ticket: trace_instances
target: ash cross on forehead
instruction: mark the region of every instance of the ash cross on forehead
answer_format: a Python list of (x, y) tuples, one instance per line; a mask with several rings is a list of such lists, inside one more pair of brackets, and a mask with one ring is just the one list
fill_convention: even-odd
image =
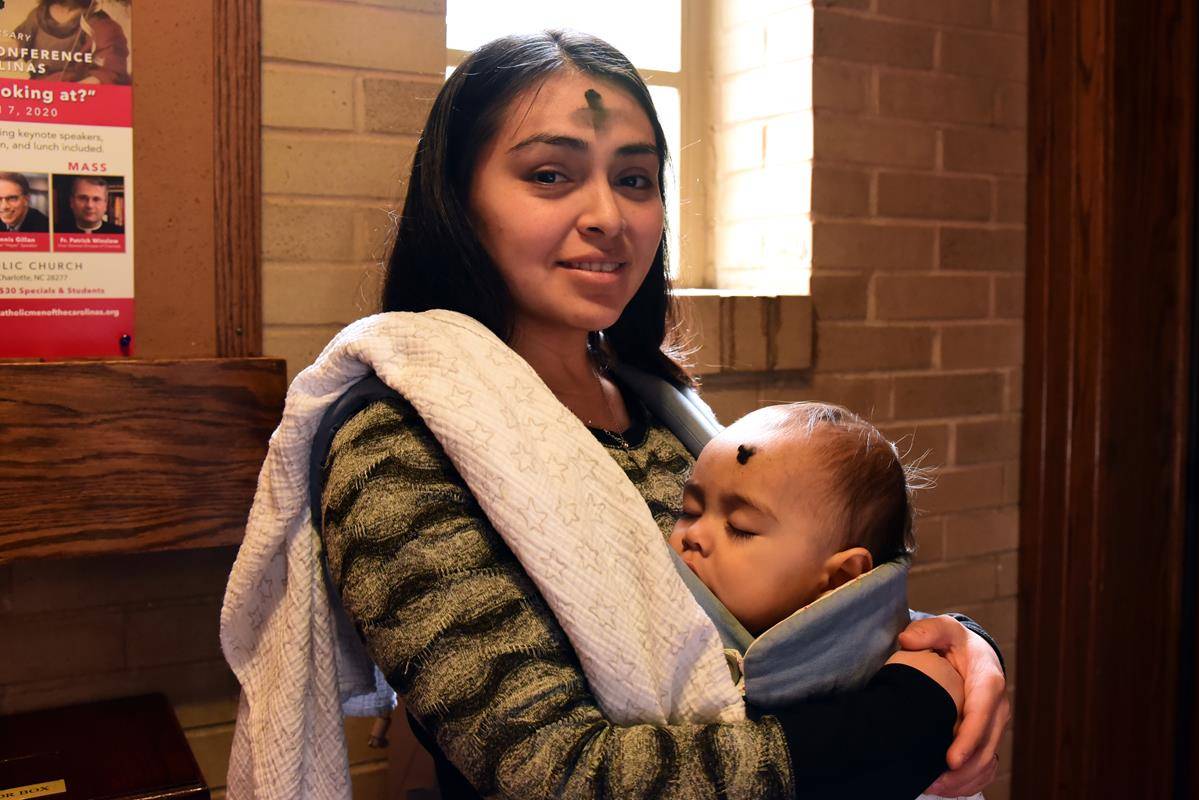
[(738, 446), (737, 455), (736, 457), (739, 464), (744, 465), (748, 462), (749, 458), (753, 456), (756, 452), (756, 448), (742, 444)]
[(602, 128), (606, 121), (609, 111), (604, 107), (602, 96), (597, 90), (590, 88), (585, 91), (584, 96), (588, 107), (592, 113), (592, 125), (597, 129)]

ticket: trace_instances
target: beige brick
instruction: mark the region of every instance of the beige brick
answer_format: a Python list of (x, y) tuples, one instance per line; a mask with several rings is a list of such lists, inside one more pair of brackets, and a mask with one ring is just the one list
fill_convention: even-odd
[(12, 611), (20, 613), (75, 610), (193, 597), (222, 596), (235, 553), (233, 547), (201, 550), (17, 562), (12, 565)]
[(982, 465), (957, 468), (946, 468), (939, 470), (935, 476), (936, 486), (923, 492), (918, 507), (930, 514), (942, 514), (979, 509), (999, 507), (1008, 504), (1004, 497), (1004, 471), (1000, 465)]
[[(944, 542), (943, 523), (940, 517), (924, 517), (917, 514), (913, 529), (916, 542), (916, 550), (913, 560), (913, 564), (925, 565), (938, 563), (944, 561)], [(919, 506), (919, 494), (917, 493), (916, 505)]]
[(865, 268), (911, 270), (929, 269), (933, 262), (934, 230), (924, 227), (888, 225), (884, 226), (844, 222), (820, 221), (813, 224), (813, 269), (832, 268), (858, 269)]
[(968, 31), (945, 31), (941, 37), (940, 69), (952, 73), (1026, 82), (1028, 57), (1026, 38), (1011, 35)]
[[(231, 721), (230, 708), (236, 711), (239, 685), (224, 660), (179, 664), (151, 668), (129, 669), (53, 677), (40, 670), (21, 676), (22, 683), (5, 686), (4, 705), (0, 713), (14, 713), (43, 708), (71, 705), (89, 701), (157, 692), (163, 692), (173, 704), (183, 728)], [(116, 646), (121, 646), (118, 634), (112, 638)], [(67, 643), (87, 647), (87, 641)]]
[(813, 108), (852, 112), (866, 110), (871, 102), (871, 71), (869, 67), (839, 62), (818, 59), (812, 64), (813, 100)]
[(790, 166), (773, 166), (766, 170), (738, 173), (726, 177), (722, 183), (718, 222), (761, 219), (774, 216), (793, 217), (810, 213), (811, 170), (809, 164)]
[(724, 351), (730, 367), (733, 371), (761, 371), (767, 369), (768, 317), (767, 299), (753, 296), (731, 296), (722, 299)]
[(996, 204), (996, 221), (1003, 223), (1017, 223), (1022, 225), (1026, 223), (1026, 184), (1024, 179), (1009, 180), (1001, 179), (996, 182), (997, 195)]
[(339, 261), (354, 259), (354, 220), (356, 209), (350, 206), (311, 205), (289, 200), (269, 199), (262, 203), (263, 259), (268, 260), (303, 261)]
[(1019, 556), (1017, 551), (1000, 554), (997, 561), (998, 582), (997, 591), (1000, 597), (1013, 596), (1018, 593), (1018, 566)]
[(1020, 449), (1021, 425), (1018, 417), (1007, 417), (975, 421), (964, 421), (957, 424), (956, 431), (955, 464), (972, 464), (1008, 460), (1018, 458)]
[(415, 142), (406, 138), (387, 141), (349, 139), (345, 140), (294, 134), (268, 133), (263, 136), (263, 190), (267, 193), (322, 197), (339, 196), (364, 196), (394, 201), (400, 194), (400, 178), (410, 171)]
[(787, 9), (771, 15), (765, 22), (765, 57), (768, 62), (774, 62), (801, 59), (811, 59), (813, 40), (813, 10), (811, 5), (804, 3), (798, 3)]
[(868, 277), (865, 273), (831, 274), (816, 272), (811, 277), (811, 291), (816, 318), (823, 320), (860, 320), (866, 317)]
[(680, 317), (684, 334), (685, 346), (694, 353), (691, 358), (694, 365), (693, 372), (698, 375), (702, 375), (720, 371), (724, 364), (721, 353), (721, 306), (720, 297), (713, 293), (697, 293), (679, 292)]
[(445, 60), (445, 20), (443, 16), (407, 12), (363, 5), (325, 3), (312, 0), (267, 0), (263, 3), (262, 24), (262, 52), (264, 57), (306, 62), (416, 73), (443, 74)]
[(1018, 322), (974, 325), (956, 325), (945, 329), (942, 338), (941, 366), (946, 369), (959, 369), (987, 367), (1019, 366), (1023, 359), (1023, 325)]
[(1023, 274), (1012, 276), (995, 276), (995, 299), (994, 316), (1001, 318), (1022, 318), (1024, 306), (1024, 291), (1025, 287)]
[(930, 328), (847, 324), (820, 324), (817, 331), (815, 368), (829, 372), (846, 371), (918, 369), (931, 367), (932, 357), (933, 332)]
[(378, 297), (371, 279), (375, 268), (370, 265), (284, 265), (267, 263), (263, 271), (263, 311), (265, 324), (344, 325), (377, 310)]
[(878, 0), (877, 13), (882, 16), (934, 23), (941, 23), (958, 26), (977, 27), (986, 27), (990, 19), (990, 0)]
[(893, 166), (930, 169), (934, 167), (936, 152), (936, 132), (925, 126), (895, 121), (881, 121), (841, 117), (826, 113), (816, 113), (814, 134), (816, 158), (821, 161), (842, 161), (877, 166)]
[(810, 296), (786, 295), (770, 299), (772, 324), (768, 346), (768, 363), (771, 368), (777, 370), (787, 370), (806, 369), (812, 365), (814, 324), (812, 300)]
[(1021, 466), (1019, 462), (1008, 462), (1003, 465), (1003, 475), (1004, 503), (1018, 503), (1020, 499)]
[[(999, 643), (1015, 642), (1017, 632), (1017, 602), (1014, 596), (981, 603), (975, 605), (973, 600), (963, 599), (955, 610), (969, 616), (977, 622)], [(1014, 649), (1004, 646), (1003, 651), (1010, 672), (1015, 666)], [(990, 563), (993, 559), (988, 559), (985, 563)]]
[(225, 787), (234, 729), (234, 725), (220, 725), (186, 732), (186, 738), (206, 783), (215, 787)]
[(370, 261), (380, 265), (385, 264), (396, 235), (398, 210), (386, 203), (375, 207), (358, 207), (354, 208), (353, 235), (353, 253), (351, 261)]
[(986, 316), (989, 304), (990, 282), (987, 277), (897, 274), (878, 273), (873, 278), (874, 312), (878, 319), (890, 320), (955, 319)]
[(354, 124), (353, 81), (348, 74), (328, 74), (313, 70), (292, 68), (269, 63), (263, 66), (262, 81), (262, 124), (270, 126), (341, 130), (353, 130)]
[(222, 597), (218, 596), (208, 601), (166, 605), (127, 611), (125, 652), (127, 662), (132, 668), (213, 660), (220, 657), (219, 624)]
[(721, 423), (727, 425), (744, 415), (758, 408), (760, 405), (757, 384), (747, 383), (738, 377), (734, 382), (723, 381), (716, 376), (712, 376), (703, 381), (702, 396), (712, 409)]
[(910, 574), (908, 590), (909, 605), (918, 610), (930, 612), (942, 612), (953, 608), (958, 605), (992, 599), (996, 590), (996, 569), (993, 560), (980, 560), (915, 567)]
[(996, 372), (985, 373), (900, 376), (896, 377), (895, 413), (897, 418), (908, 419), (960, 416), (1002, 412), (1004, 387), (1003, 374)]
[(444, 17), (446, 9), (446, 0), (352, 0), (352, 2), (382, 6), (402, 10), (438, 14)]
[(380, 78), (362, 78), (362, 94), (364, 101), (364, 126), (367, 131), (385, 133), (420, 134), (440, 85), (434, 83)]
[(1001, 86), (996, 93), (996, 100), (995, 123), (1002, 127), (1027, 129), (1028, 101), (1028, 86), (1023, 83), (1008, 83)]
[(123, 616), (119, 610), (77, 611), (69, 614), (11, 614), (0, 617), (0, 642), (4, 642), (4, 657), (0, 659), (0, 685), (29, 680), (84, 676), (124, 667), (123, 638)]
[(724, 123), (735, 123), (795, 112), (811, 107), (812, 92), (810, 67), (804, 61), (770, 65), (737, 75), (731, 78), (723, 80), (718, 94), (721, 111), (720, 117)]
[(940, 265), (943, 269), (962, 270), (1010, 271), (1023, 271), (1025, 260), (1024, 230), (971, 228), (947, 228), (940, 230)]
[(933, 66), (934, 44), (935, 35), (932, 29), (923, 27), (841, 14), (831, 10), (817, 9), (815, 13), (815, 55), (868, 63), (927, 69)]
[(818, 371), (804, 384), (765, 384), (761, 390), (762, 405), (807, 401), (826, 402), (843, 406), (871, 420), (882, 420), (890, 417), (891, 393), (891, 379), (887, 377), (867, 377), (833, 376)]
[(1019, 130), (964, 129), (948, 129), (943, 132), (943, 162), (946, 170), (962, 172), (1024, 175), (1027, 170), (1026, 153), (1027, 133)]
[(717, 164), (721, 175), (742, 170), (759, 170), (765, 162), (766, 125), (761, 122), (753, 121), (723, 128), (716, 135)]
[(995, 108), (993, 100), (994, 92), (991, 83), (955, 76), (930, 73), (895, 72), (882, 72), (879, 77), (879, 110), (882, 115), (910, 119), (957, 123), (988, 124), (993, 123)]
[(814, 166), (812, 172), (812, 208), (814, 212), (822, 215), (843, 216), (866, 216), (869, 212), (871, 174), (864, 171), (823, 166)]
[(312, 363), (326, 345), (339, 330), (341, 326), (278, 326), (266, 325), (263, 332), (264, 355), (286, 359), (287, 367), (287, 379), (289, 383), (299, 371)]
[[(762, 143), (764, 148), (764, 164), (768, 169), (768, 173), (773, 173), (779, 167), (802, 166), (810, 170), (810, 163), (813, 157), (814, 139), (813, 119), (810, 110), (805, 109), (798, 112), (772, 118), (765, 124)], [(780, 186), (782, 192), (799, 190), (806, 196), (811, 183), (810, 176), (804, 176), (802, 186)]]
[(1027, 0), (992, 0), (992, 25), (994, 29), (1019, 33), (1024, 33), (1028, 31), (1029, 21), (1029, 5)]
[(714, 58), (717, 75), (724, 77), (759, 68), (764, 65), (767, 42), (767, 33), (763, 20), (755, 19), (735, 26), (720, 33), (720, 45)]
[(882, 172), (878, 177), (878, 216), (985, 221), (991, 216), (991, 182), (982, 179), (945, 177), (927, 174)]
[(1014, 550), (1018, 545), (1019, 518), (1017, 508), (1008, 508), (958, 513), (946, 516), (945, 559), (954, 559), (993, 554)]

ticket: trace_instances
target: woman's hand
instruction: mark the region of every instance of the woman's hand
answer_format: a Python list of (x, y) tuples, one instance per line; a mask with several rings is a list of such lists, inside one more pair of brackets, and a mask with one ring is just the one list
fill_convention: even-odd
[(998, 768), (997, 747), (1010, 718), (1009, 702), (1005, 692), (1005, 679), (996, 653), (986, 641), (951, 617), (939, 616), (911, 623), (899, 637), (899, 644), (905, 650), (934, 650), (945, 657), (963, 679), (965, 697), (961, 707), (963, 715), (955, 738), (946, 756), (950, 770), (942, 775), (929, 789), (929, 793), (945, 796), (963, 796), (977, 793), (993, 780)]
[(903, 664), (918, 670), (938, 683), (951, 696), (960, 717), (964, 699), (964, 684), (962, 678), (946, 658), (931, 650), (916, 651), (912, 650), (899, 650), (886, 660), (888, 664)]

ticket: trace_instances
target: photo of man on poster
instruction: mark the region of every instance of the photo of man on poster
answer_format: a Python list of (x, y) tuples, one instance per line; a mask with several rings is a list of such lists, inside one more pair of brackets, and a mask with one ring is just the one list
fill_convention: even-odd
[(108, 179), (96, 176), (55, 176), (55, 193), (59, 196), (54, 228), (56, 233), (95, 234), (124, 234), (124, 226), (110, 219), (110, 185)]
[(45, 233), (49, 232), (49, 220), (46, 214), (31, 205), (31, 188), (29, 179), (26, 175), (16, 172), (0, 172), (0, 232)]

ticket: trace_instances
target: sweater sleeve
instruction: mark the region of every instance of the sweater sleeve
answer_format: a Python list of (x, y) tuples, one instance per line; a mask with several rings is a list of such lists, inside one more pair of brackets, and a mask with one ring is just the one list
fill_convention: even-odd
[[(790, 710), (789, 732), (775, 715), (742, 724), (615, 725), (606, 720), (591, 693), (573, 650), (544, 600), (489, 522), (419, 416), (406, 402), (388, 400), (373, 404), (350, 420), (338, 433), (325, 466), (322, 540), (332, 580), (370, 653), (424, 731), (481, 794), (510, 798), (787, 798), (795, 796), (793, 770), (810, 767), (813, 753), (796, 745), (804, 736), (823, 737), (817, 725), (839, 701), (817, 705), (810, 725), (808, 703)], [(874, 699), (878, 703), (910, 702), (910, 695), (885, 686)], [(853, 736), (828, 741), (828, 747), (853, 746)], [(868, 767), (882, 775), (891, 765), (877, 760)]]

